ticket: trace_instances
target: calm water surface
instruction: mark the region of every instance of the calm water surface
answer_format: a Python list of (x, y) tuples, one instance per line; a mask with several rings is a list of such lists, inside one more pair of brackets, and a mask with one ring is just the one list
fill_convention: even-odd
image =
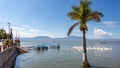
[[(59, 41), (59, 42), (61, 46), (61, 48), (59, 49), (49, 49), (44, 51), (40, 51), (30, 50), (28, 53), (22, 54), (18, 56), (15, 64), (15, 68), (83, 68), (81, 67), (82, 59), (82, 51), (79, 51), (71, 50), (73, 46), (81, 46), (82, 44), (82, 42), (80, 41)], [(109, 50), (88, 50), (88, 60), (92, 67), (89, 68), (119, 68), (120, 66), (120, 41), (94, 41), (90, 40), (88, 41), (87, 42), (87, 47), (96, 48), (105, 48), (103, 47), (108, 48), (112, 48)], [(32, 45), (36, 43), (37, 42), (22, 42), (21, 45), (24, 46)]]

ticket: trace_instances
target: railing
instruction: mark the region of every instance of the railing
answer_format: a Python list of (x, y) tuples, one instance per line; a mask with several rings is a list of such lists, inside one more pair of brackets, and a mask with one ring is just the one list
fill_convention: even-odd
[(0, 45), (0, 52), (2, 52), (10, 48), (16, 44), (14, 43), (6, 45)]

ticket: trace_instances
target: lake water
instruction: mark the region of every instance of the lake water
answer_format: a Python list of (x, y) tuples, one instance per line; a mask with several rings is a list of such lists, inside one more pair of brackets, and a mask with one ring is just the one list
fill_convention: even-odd
[[(22, 54), (17, 57), (15, 65), (15, 68), (82, 68), (84, 67), (81, 67), (82, 59), (82, 50), (77, 50), (71, 49), (76, 46), (80, 46), (81, 48), (82, 44), (82, 41), (64, 41), (60, 40), (62, 41), (56, 41), (60, 43), (60, 49), (50, 49), (43, 51), (30, 50), (28, 53)], [(93, 40), (89, 40), (88, 42), (87, 40), (87, 47), (89, 48), (93, 48), (88, 50), (88, 60), (92, 67), (89, 68), (119, 68), (120, 66), (120, 41), (115, 41), (111, 40), (107, 41), (97, 40), (98, 41)], [(21, 42), (21, 46), (27, 46), (35, 44), (36, 42), (25, 42)], [(37, 42), (38, 45), (39, 43), (40, 45), (40, 42)], [(43, 41), (46, 42), (48, 41)], [(102, 49), (105, 48), (107, 49)]]

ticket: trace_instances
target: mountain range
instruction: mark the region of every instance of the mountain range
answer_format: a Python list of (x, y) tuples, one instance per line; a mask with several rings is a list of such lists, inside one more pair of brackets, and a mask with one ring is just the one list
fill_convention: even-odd
[(33, 40), (31, 39), (35, 40), (33, 39), (37, 40), (41, 39), (39, 40), (44, 39), (42, 40), (47, 39), (60, 39), (69, 40), (76, 39), (80, 39), (81, 41), (82, 37), (76, 36), (72, 36), (61, 38), (53, 38), (46, 36), (35, 36), (37, 37), (25, 38), (19, 38), (22, 40), (29, 40), (29, 39)]

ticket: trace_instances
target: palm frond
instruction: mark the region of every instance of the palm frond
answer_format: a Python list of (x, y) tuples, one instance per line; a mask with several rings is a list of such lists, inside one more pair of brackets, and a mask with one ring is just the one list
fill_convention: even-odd
[(78, 12), (79, 10), (79, 6), (74, 5), (73, 7), (72, 5), (72, 11), (74, 12)]
[(69, 18), (70, 16), (71, 20), (79, 20), (80, 16), (78, 13), (74, 12), (69, 12), (68, 15)]
[(83, 7), (91, 7), (89, 6), (93, 3), (91, 1), (87, 0), (83, 0), (79, 2), (81, 3), (80, 6)]
[(90, 9), (91, 1), (86, 0), (82, 0), (80, 6), (80, 15), (82, 18), (82, 19), (86, 17), (90, 12), (91, 14), (91, 7)]
[(77, 23), (73, 24), (69, 29), (67, 35), (68, 37), (70, 35), (72, 31), (76, 26), (80, 24), (78, 21)]
[(92, 20), (99, 22), (101, 17), (104, 15), (100, 12), (96, 11), (91, 13), (87, 16), (86, 15), (86, 19), (87, 21)]

